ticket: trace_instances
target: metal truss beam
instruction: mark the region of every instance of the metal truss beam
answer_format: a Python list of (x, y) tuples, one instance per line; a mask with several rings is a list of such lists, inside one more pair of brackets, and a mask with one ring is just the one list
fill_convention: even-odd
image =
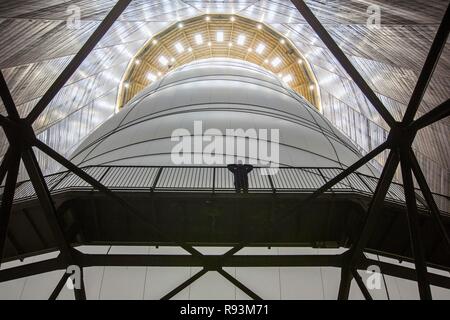
[(198, 279), (208, 272), (208, 270), (207, 269), (203, 269), (197, 273), (193, 276), (178, 286), (167, 294), (162, 297), (161, 300), (168, 300), (170, 299), (183, 290)]
[(65, 271), (62, 277), (53, 291), (48, 300), (56, 300), (64, 286), (65, 286), (70, 276), (71, 275), (66, 272)]
[(379, 209), (381, 208), (393, 178), (399, 162), (399, 158), (397, 152), (391, 150), (380, 178), (375, 191), (363, 224), (363, 227), (357, 240), (351, 247), (349, 255), (349, 267), (354, 266), (356, 261), (360, 258), (367, 243), (372, 234)]
[(254, 300), (263, 300), (263, 299), (235, 278), (227, 272), (221, 268), (220, 268), (216, 271), (238, 288)]
[(436, 122), (441, 120), (449, 116), (450, 116), (450, 99), (448, 99), (437, 107), (433, 109), (433, 110), (416, 120), (411, 124), (409, 128), (413, 131), (417, 131), (433, 124)]
[(10, 147), (8, 147), (7, 151), (4, 156), (2, 160), (2, 162), (0, 166), (0, 185), (2, 185), (10, 165), (10, 160), (12, 152)]
[(449, 4), (444, 15), (444, 16), (431, 47), (420, 75), (405, 113), (403, 120), (403, 124), (410, 124), (413, 120), (428, 87), (428, 86), (443, 50), (446, 44), (450, 29), (450, 4)]
[(4, 191), (2, 197), (1, 209), (0, 214), (0, 265), (2, 264), (3, 258), (6, 242), (11, 212), (16, 186), (19, 169), (20, 161), (20, 150), (11, 146), (9, 150), (11, 153), (6, 160), (9, 167), (6, 180)]
[[(197, 258), (190, 255), (94, 255), (77, 253), (75, 256), (77, 265), (84, 268), (95, 266), (120, 266), (143, 267), (197, 267), (202, 266), (201, 261)], [(231, 257), (225, 261), (221, 267), (339, 267), (343, 266), (345, 262), (341, 255), (278, 255), (274, 256), (260, 255), (241, 255)], [(56, 258), (42, 261), (11, 268), (0, 270), (0, 282), (3, 282), (25, 277), (58, 270), (65, 270), (66, 266), (60, 255)], [(383, 274), (413, 281), (417, 281), (417, 275), (414, 269), (377, 260), (369, 259), (363, 256), (356, 263), (354, 268), (360, 270), (366, 270), (371, 266), (378, 266)], [(450, 289), (450, 277), (448, 277), (433, 273), (428, 273), (428, 278), (431, 284), (435, 286)], [(221, 255), (216, 255), (212, 256), (206, 255), (204, 259), (210, 259), (217, 262)], [(205, 269), (204, 274), (209, 269)]]
[(410, 164), (417, 181), (424, 197), (429, 208), (433, 219), (437, 228), (438, 232), (440, 232), (448, 251), (450, 256), (450, 239), (446, 229), (441, 219), (440, 211), (435, 201), (431, 191), (428, 185), (425, 177), (421, 169), (414, 152), (410, 149), (409, 156)]
[(341, 265), (342, 255), (282, 255), (278, 256), (256, 255), (239, 255), (230, 257), (222, 262), (221, 255), (206, 255), (201, 258), (190, 255), (105, 255), (77, 254), (77, 260), (78, 264), (85, 267), (100, 266), (162, 266), (179, 267), (183, 266), (202, 267), (208, 264), (210, 271), (218, 267), (313, 267), (325, 266), (334, 267), (338, 267)]
[(352, 245), (349, 251), (345, 255), (347, 261), (344, 264), (341, 271), (341, 279), (338, 296), (338, 300), (347, 300), (349, 295), (350, 288), (352, 277), (352, 271), (355, 266), (362, 255), (365, 248), (369, 240), (375, 225), (377, 214), (383, 203), (396, 170), (399, 162), (399, 157), (395, 151), (391, 150), (380, 178), (375, 191), (367, 213), (364, 220), (360, 233), (356, 241)]
[(131, 0), (119, 0), (93, 33), (75, 56), (38, 102), (34, 108), (26, 118), (27, 124), (32, 124), (46, 108), (51, 101), (70, 78), (80, 65), (110, 28), (117, 19), (127, 7)]
[(35, 155), (31, 148), (28, 148), (23, 151), (23, 160), (28, 173), (41, 205), (54, 237), (58, 244), (62, 256), (68, 265), (74, 264), (74, 260), (72, 254), (72, 249), (67, 242), (57, 217), (56, 210), (49, 191)]
[(360, 275), (356, 269), (352, 269), (352, 275), (354, 279), (355, 279), (358, 286), (366, 300), (373, 300), (371, 295), (370, 295), (369, 291), (365, 285)]
[(339, 47), (331, 36), (316, 17), (303, 0), (291, 0), (291, 1), (307, 22), (345, 70), (366, 97), (390, 127), (395, 126), (395, 120), (371, 88), (352, 64), (346, 55)]
[[(156, 233), (165, 239), (168, 239), (161, 231), (148, 220), (146, 216), (136, 209), (126, 201), (91, 176), (68, 160), (64, 157), (42, 142), (34, 137), (33, 144), (36, 147), (66, 168), (101, 192), (108, 196), (144, 222)], [(193, 255), (200, 257), (204, 256), (191, 246), (189, 246), (183, 243), (171, 241)]]
[(409, 146), (404, 146), (400, 152), (402, 173), (407, 207), (407, 212), (408, 222), (411, 244), (417, 275), (420, 296), (422, 300), (430, 300), (432, 299), (430, 286), (427, 277), (427, 271), (424, 248), (423, 248), (421, 232), (419, 224), (419, 220), (413, 181), (411, 169), (409, 163)]
[(65, 269), (67, 266), (65, 262), (63, 261), (61, 255), (56, 258), (50, 259), (33, 263), (23, 265), (16, 267), (0, 270), (0, 283), (26, 277), (48, 272)]
[(0, 95), (3, 101), (6, 110), (8, 115), (11, 119), (18, 120), (20, 117), (10, 92), (8, 88), (2, 72), (0, 71)]

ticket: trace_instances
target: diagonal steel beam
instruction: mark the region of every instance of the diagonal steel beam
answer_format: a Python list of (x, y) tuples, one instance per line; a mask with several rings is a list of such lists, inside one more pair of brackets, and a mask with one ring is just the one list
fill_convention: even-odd
[(450, 3), (447, 8), (430, 50), (420, 75), (405, 113), (403, 120), (403, 124), (409, 124), (413, 121), (417, 111), (421, 103), (438, 62), (444, 48), (446, 44), (450, 29)]
[(8, 170), (5, 187), (2, 197), (1, 209), (0, 216), (0, 266), (3, 259), (7, 235), (9, 223), (11, 215), (12, 207), (16, 186), (20, 163), (20, 149), (9, 147), (12, 153), (8, 162)]
[(238, 288), (254, 300), (263, 300), (263, 299), (235, 278), (227, 272), (221, 268), (220, 268), (216, 271), (220, 274)]
[(2, 162), (0, 166), (0, 185), (2, 185), (6, 175), (8, 169), (10, 165), (9, 163), (11, 156), (11, 154), (12, 152), (10, 147), (8, 147), (7, 151), (4, 156), (2, 160)]
[(0, 95), (3, 101), (6, 110), (8, 115), (11, 119), (18, 120), (20, 117), (16, 108), (12, 97), (5, 80), (3, 74), (0, 69)]
[(167, 294), (160, 299), (162, 300), (168, 300), (170, 299), (187, 287), (201, 277), (209, 271), (207, 269), (203, 269), (197, 273), (193, 276), (178, 286)]
[(431, 215), (439, 232), (440, 232), (443, 239), (447, 248), (449, 255), (450, 253), (450, 238), (440, 216), (440, 211), (437, 205), (423, 173), (414, 152), (410, 149), (409, 156), (410, 164), (419, 186), (424, 196), (429, 208), (431, 212)]
[(53, 159), (65, 167), (79, 177), (91, 185), (96, 189), (104, 193), (112, 199), (116, 201), (125, 208), (131, 213), (145, 222), (149, 225), (153, 232), (181, 247), (188, 252), (195, 256), (202, 257), (203, 255), (198, 251), (191, 246), (175, 241), (171, 241), (156, 227), (149, 221), (147, 217), (137, 210), (131, 205), (121, 197), (117, 195), (105, 186), (85, 172), (41, 141), (36, 138), (33, 141), (33, 145), (34, 145)]
[(343, 51), (339, 47), (331, 36), (316, 17), (303, 0), (290, 0), (326, 46), (353, 80), (363, 93), (390, 127), (395, 126), (395, 120), (383, 104), (378, 97), (352, 64)]
[(417, 207), (412, 174), (409, 162), (409, 146), (404, 146), (400, 148), (401, 168), (403, 179), (407, 209), (408, 222), (411, 244), (417, 275), (420, 298), (423, 300), (432, 300), (430, 285), (427, 276), (427, 270), (425, 256), (425, 252), (423, 247)]
[(60, 75), (49, 88), (26, 118), (27, 123), (31, 124), (35, 121), (48, 105), (51, 101), (70, 78), (80, 65), (110, 28), (117, 19), (127, 7), (131, 0), (118, 0), (116, 4), (104, 19), (75, 56)]
[(418, 119), (413, 122), (408, 128), (414, 131), (417, 131), (426, 127), (449, 116), (450, 116), (450, 99), (448, 99), (440, 105)]
[(57, 285), (51, 294), (48, 300), (56, 300), (64, 286), (66, 285), (66, 283), (70, 276), (70, 274), (66, 272), (65, 271), (62, 277), (59, 281)]
[(61, 252), (62, 257), (66, 261), (67, 265), (75, 264), (72, 254), (72, 249), (67, 242), (57, 217), (56, 210), (49, 191), (35, 155), (30, 146), (22, 152), (22, 158), (35, 191), (37, 195), (50, 228)]
[(361, 291), (366, 300), (373, 300), (372, 297), (369, 292), (360, 275), (356, 269), (352, 269), (352, 275)]
[(399, 161), (399, 157), (396, 151), (391, 150), (376, 188), (361, 230), (357, 239), (351, 246), (349, 254), (349, 267), (355, 266), (357, 262), (360, 258), (372, 234), (375, 224), (378, 212), (382, 206), (398, 165)]
[(351, 285), (352, 277), (352, 272), (350, 271), (350, 267), (351, 266), (347, 265), (341, 268), (340, 282), (338, 294), (338, 300), (348, 300)]

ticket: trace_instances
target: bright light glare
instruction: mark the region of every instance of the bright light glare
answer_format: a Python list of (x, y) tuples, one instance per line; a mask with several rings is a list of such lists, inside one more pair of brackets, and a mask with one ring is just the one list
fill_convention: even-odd
[(178, 43), (175, 44), (175, 47), (178, 53), (180, 53), (184, 52), (185, 49), (184, 48), (182, 44), (178, 42)]
[(237, 44), (241, 46), (245, 44), (246, 38), (246, 36), (242, 34), (240, 35), (239, 35), (237, 40)]
[(276, 67), (280, 65), (282, 61), (281, 60), (281, 59), (277, 57), (273, 59), (271, 64), (272, 64), (273, 67)]
[(163, 66), (167, 66), (169, 62), (169, 61), (165, 56), (161, 56), (159, 59), (159, 61)]
[(216, 38), (217, 42), (223, 42), (224, 40), (224, 35), (223, 31), (218, 31), (216, 34)]
[(203, 38), (201, 34), (197, 34), (196, 36), (195, 34), (195, 40), (197, 45), (199, 45), (203, 44)]
[(287, 75), (282, 78), (283, 82), (288, 83), (292, 81), (293, 79), (291, 75)]
[(154, 74), (150, 72), (147, 74), (147, 78), (151, 81), (153, 81), (157, 80), (157, 76)]
[(256, 51), (258, 54), (262, 54), (264, 51), (266, 47), (263, 43), (262, 43), (258, 45), (256, 49)]

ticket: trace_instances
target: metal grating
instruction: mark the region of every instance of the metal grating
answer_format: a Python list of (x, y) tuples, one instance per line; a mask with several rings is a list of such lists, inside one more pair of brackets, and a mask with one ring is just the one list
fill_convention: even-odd
[(156, 186), (156, 189), (177, 189), (198, 190), (213, 189), (213, 168), (202, 168), (180, 167), (170, 167), (168, 168), (163, 168), (161, 175)]
[[(35, 191), (31, 181), (26, 181), (18, 186), (15, 193), (14, 198), (16, 200), (20, 200), (35, 197)], [(47, 185), (49, 190), (53, 190), (52, 189), (61, 179), (64, 175), (66, 173), (58, 173), (56, 174), (50, 175), (45, 177), (45, 181)]]
[[(101, 166), (81, 168), (87, 173), (107, 187), (114, 190), (141, 191), (146, 189), (149, 193), (156, 182), (155, 191), (180, 191), (234, 192), (234, 175), (225, 167), (150, 167)], [(263, 168), (255, 168), (249, 175), (249, 192), (313, 192), (324, 185), (328, 181), (344, 170), (340, 168), (280, 168), (276, 170)], [(352, 173), (342, 182), (337, 184), (332, 188), (332, 192), (347, 192), (373, 194), (378, 182), (377, 178), (358, 173)], [(69, 190), (94, 190), (91, 186), (72, 173), (63, 172), (45, 177), (49, 190), (53, 193)], [(403, 186), (394, 182), (390, 187), (385, 200), (401, 204), (405, 204), (405, 198)], [(25, 181), (16, 188), (15, 199), (22, 201), (35, 197), (34, 189), (30, 181)], [(443, 212), (450, 212), (449, 198), (443, 195), (434, 194), (438, 208)], [(425, 208), (421, 191), (416, 189), (417, 205), (421, 208)], [(270, 176), (265, 174), (271, 172)], [(273, 189), (271, 184), (272, 179)]]
[(215, 171), (215, 189), (220, 191), (221, 190), (234, 190), (234, 178), (232, 173), (226, 168), (216, 168)]
[(264, 168), (256, 168), (250, 172), (248, 176), (249, 180), (249, 190), (262, 191), (267, 191), (267, 190), (271, 191), (272, 189), (269, 178), (266, 173), (268, 171)]
[(110, 167), (110, 168), (102, 179), (102, 183), (112, 189), (150, 189), (153, 185), (155, 179), (159, 168), (153, 167)]
[[(334, 168), (321, 168), (317, 170), (321, 171), (320, 172), (325, 178), (328, 181), (334, 178), (343, 171), (342, 169)], [(351, 184), (347, 178), (345, 178), (334, 186), (333, 186), (332, 190), (335, 191), (340, 191), (353, 190), (353, 188)]]
[(277, 174), (272, 176), (272, 178), (275, 189), (290, 190), (300, 190), (298, 189), (314, 190), (322, 186), (325, 182), (320, 173), (317, 169), (289, 168), (280, 168)]
[[(89, 184), (73, 173), (69, 173), (52, 191), (58, 191), (66, 189), (81, 189), (85, 190), (86, 189), (90, 190), (94, 188)], [(108, 169), (108, 167), (87, 167), (81, 169), (90, 175), (97, 180), (100, 180)]]

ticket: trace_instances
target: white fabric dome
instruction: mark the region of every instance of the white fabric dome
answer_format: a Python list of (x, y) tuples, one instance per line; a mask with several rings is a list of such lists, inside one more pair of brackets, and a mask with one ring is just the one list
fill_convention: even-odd
[[(279, 159), (271, 157), (272, 162), (281, 166), (306, 167), (346, 167), (357, 161), (360, 155), (354, 145), (338, 131), (311, 105), (287, 86), (280, 78), (257, 66), (247, 62), (229, 59), (206, 59), (189, 64), (171, 72), (144, 90), (117, 114), (107, 121), (84, 141), (71, 157), (77, 165), (175, 165), (172, 155), (175, 146), (180, 143), (171, 139), (176, 129), (183, 129), (181, 136), (192, 137), (199, 134), (194, 132), (194, 124), (198, 125), (201, 120), (201, 132), (211, 129), (217, 129), (211, 134), (215, 139), (222, 134), (235, 137), (236, 145), (243, 140), (249, 129), (255, 129), (260, 141), (265, 139), (260, 133), (262, 128), (267, 130), (267, 141), (276, 142), (272, 129), (279, 129)], [(195, 165), (210, 165), (204, 148), (210, 142), (203, 142), (202, 149), (193, 146), (189, 152), (202, 155), (200, 162), (181, 163)], [(247, 149), (244, 161), (257, 165), (265, 164), (260, 153), (252, 154)], [(224, 149), (216, 149), (214, 155), (244, 156), (240, 153)], [(375, 174), (374, 170), (366, 166), (360, 170), (365, 173)], [(227, 129), (243, 129), (243, 132), (228, 133)], [(225, 163), (213, 163), (219, 165), (230, 163), (230, 158), (223, 157)], [(258, 142), (253, 136), (247, 141)]]

